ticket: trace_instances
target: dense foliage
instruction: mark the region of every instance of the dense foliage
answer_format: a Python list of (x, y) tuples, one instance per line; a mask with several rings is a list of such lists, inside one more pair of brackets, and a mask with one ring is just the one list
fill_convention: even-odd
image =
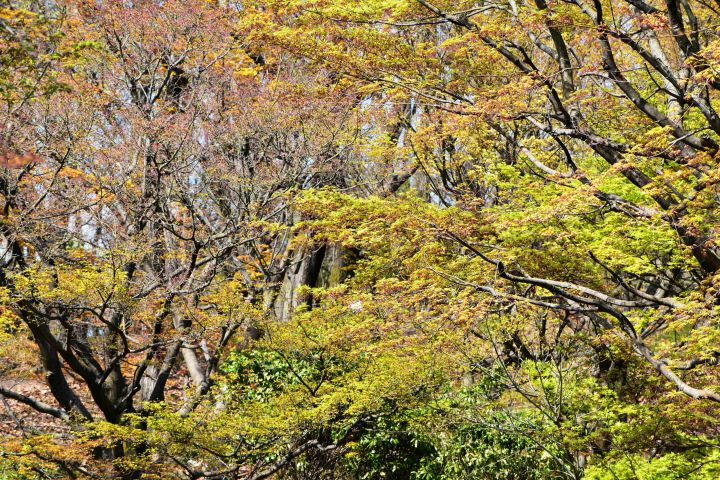
[(712, 479), (720, 477), (720, 323), (720, 2), (716, 0), (299, 0), (234, 2), (199, 0), (0, 0), (0, 478), (237, 479)]

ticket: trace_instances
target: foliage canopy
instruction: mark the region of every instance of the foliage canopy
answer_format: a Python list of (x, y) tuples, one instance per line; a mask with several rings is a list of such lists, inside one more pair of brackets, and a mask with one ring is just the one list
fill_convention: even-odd
[(67, 478), (290, 479), (710, 479), (719, 477), (720, 249), (720, 3), (716, 0), (447, 0), (52, 1), (0, 0), (0, 370), (0, 477), (11, 479)]

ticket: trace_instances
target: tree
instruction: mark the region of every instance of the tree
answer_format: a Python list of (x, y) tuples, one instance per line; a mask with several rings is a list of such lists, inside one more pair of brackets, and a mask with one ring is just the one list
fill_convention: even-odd
[[(237, 17), (231, 10), (201, 2), (140, 2), (130, 6), (118, 1), (101, 5), (82, 3), (58, 5), (35, 13), (11, 4), (6, 11), (10, 20), (56, 15), (50, 22), (58, 27), (56, 49), (72, 53), (32, 65), (13, 82), (22, 86), (34, 74), (60, 79), (65, 87), (40, 95), (37, 86), (22, 99), (7, 97), (4, 122), (14, 129), (10, 149), (33, 162), (9, 162), (3, 172), (3, 324), (13, 333), (3, 351), (10, 357), (16, 348), (30, 349), (37, 357), (52, 397), (52, 403), (18, 392), (11, 384), (0, 386), (3, 396), (84, 431), (102, 419), (111, 424), (123, 424), (128, 414), (148, 415), (145, 404), (166, 401), (186, 417), (209, 391), (222, 358), (231, 350), (238, 335), (267, 315), (282, 314), (296, 303), (295, 284), (311, 282), (313, 264), (323, 260), (295, 247), (289, 228), (296, 220), (288, 207), (299, 189), (351, 181), (345, 165), (350, 154), (343, 143), (345, 120), (354, 100), (297, 94), (300, 89), (311, 89), (319, 80), (305, 75), (294, 60), (253, 50), (233, 25)], [(126, 452), (121, 442), (94, 449), (96, 458), (121, 458)], [(15, 376), (29, 375), (32, 365), (8, 365)], [(82, 458), (65, 461), (65, 469), (82, 472)], [(180, 379), (190, 378), (192, 390), (184, 393)], [(131, 478), (141, 472), (121, 466)], [(30, 39), (42, 46), (43, 36)]]
[[(412, 232), (425, 232), (412, 240), (433, 250), (443, 248), (446, 256), (435, 265), (421, 245), (409, 252), (400, 247), (376, 261), (423, 255), (429, 271), (460, 288), (476, 292), (479, 306), (491, 300), (492, 309), (477, 311), (478, 321), (499, 308), (506, 313), (496, 328), (479, 336), (496, 347), (480, 363), (499, 357), (505, 365), (554, 360), (557, 369), (570, 368), (549, 335), (561, 340), (569, 327), (581, 339), (592, 333), (589, 374), (611, 377), (622, 395), (627, 376), (638, 374), (633, 352), (681, 393), (695, 399), (717, 402), (718, 394), (713, 390), (715, 283), (717, 268), (716, 231), (717, 91), (714, 54), (718, 44), (715, 6), (702, 3), (593, 2), (455, 4), (422, 2), (314, 3), (311, 9), (302, 5), (278, 22), (278, 33), (264, 37), (373, 92), (393, 112), (409, 104), (423, 112), (403, 142), (411, 147), (408, 163), (419, 164), (432, 202), (454, 210), (452, 223), (417, 207), (405, 218), (394, 203), (378, 204), (346, 200), (350, 212), (323, 214), (321, 238), (350, 244), (374, 257), (379, 245), (397, 243), (399, 232), (387, 227), (400, 224)], [(314, 207), (313, 213), (337, 209), (338, 199)], [(578, 476), (587, 455), (576, 451)], [(701, 404), (694, 407), (704, 415), (717, 407)], [(401, 276), (403, 283), (412, 280), (412, 269)], [(531, 390), (522, 395), (530, 402), (538, 393)], [(347, 225), (349, 233), (337, 232), (337, 225)], [(458, 306), (458, 319), (469, 306)], [(318, 43), (328, 43), (318, 56)], [(621, 345), (607, 335), (618, 335)], [(623, 358), (614, 358), (619, 347)]]

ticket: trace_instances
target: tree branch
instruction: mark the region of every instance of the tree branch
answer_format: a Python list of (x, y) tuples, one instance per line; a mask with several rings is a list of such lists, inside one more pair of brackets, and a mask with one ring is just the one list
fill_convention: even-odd
[(41, 413), (47, 414), (64, 421), (68, 423), (71, 419), (70, 415), (62, 408), (57, 408), (43, 402), (10, 390), (0, 386), (0, 395), (1, 395), (26, 405)]

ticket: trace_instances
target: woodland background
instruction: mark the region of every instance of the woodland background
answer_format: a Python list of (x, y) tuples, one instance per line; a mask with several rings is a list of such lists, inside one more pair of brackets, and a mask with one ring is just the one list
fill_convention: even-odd
[(719, 477), (720, 229), (720, 2), (716, 0), (333, 0), (241, 1), (0, 0), (0, 478), (7, 479), (539, 479), (713, 479)]

